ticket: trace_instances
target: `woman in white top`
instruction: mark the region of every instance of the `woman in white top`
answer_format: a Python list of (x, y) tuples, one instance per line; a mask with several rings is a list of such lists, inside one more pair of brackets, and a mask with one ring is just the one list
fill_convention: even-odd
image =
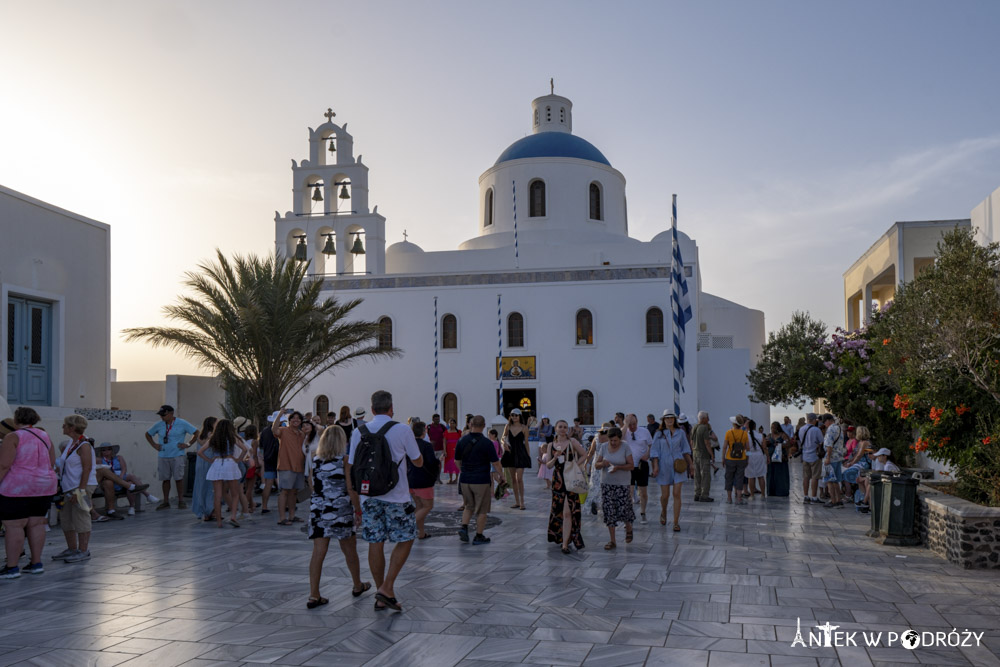
[(762, 497), (766, 498), (766, 480), (768, 460), (763, 444), (763, 437), (756, 430), (756, 423), (751, 418), (747, 426), (748, 441), (747, 452), (747, 466), (744, 474), (747, 479), (747, 489), (742, 496), (752, 498), (758, 491)]
[(69, 563), (85, 561), (90, 559), (89, 544), (92, 524), (90, 510), (92, 506), (90, 496), (97, 484), (94, 452), (91, 441), (84, 435), (88, 422), (84, 417), (75, 414), (64, 417), (63, 434), (72, 439), (65, 446), (56, 464), (61, 473), (60, 485), (64, 495), (63, 506), (60, 513), (60, 524), (63, 530), (68, 549), (52, 558)]

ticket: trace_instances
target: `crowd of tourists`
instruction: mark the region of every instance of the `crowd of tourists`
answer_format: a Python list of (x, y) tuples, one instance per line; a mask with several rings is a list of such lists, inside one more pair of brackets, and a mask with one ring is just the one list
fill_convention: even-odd
[[(502, 428), (489, 428), (483, 416), (469, 414), (460, 430), (456, 419), (394, 419), (391, 393), (379, 391), (371, 396), (371, 420), (365, 408), (314, 415), (285, 408), (275, 411), (261, 430), (245, 419), (206, 418), (199, 429), (176, 415), (173, 406), (161, 406), (158, 422), (145, 435), (157, 455), (157, 475), (162, 486), (162, 500), (147, 494), (147, 485), (130, 473), (118, 447), (106, 442), (96, 448), (86, 435), (87, 421), (80, 414), (67, 416), (62, 427), (65, 441), (58, 452), (31, 408), (18, 408), (0, 447), (0, 516), (4, 524), (7, 561), (0, 578), (16, 578), (25, 541), (30, 555), (25, 573), (43, 572), (41, 554), (49, 509), (54, 502), (68, 547), (52, 559), (72, 563), (90, 559), (91, 522), (115, 515), (115, 496), (127, 496), (131, 515), (141, 493), (160, 510), (171, 509), (171, 491), (176, 490), (178, 510), (188, 509), (184, 493), (188, 449), (196, 453), (191, 510), (197, 520), (235, 529), (252, 516), (270, 514), (270, 496), (276, 492), (277, 525), (300, 525), (312, 541), (309, 609), (328, 603), (320, 593), (321, 572), (331, 539), (336, 539), (352, 578), (354, 597), (362, 596), (373, 584), (362, 580), (356, 537), (368, 543), (368, 564), (375, 588), (375, 610), (402, 609), (393, 587), (415, 541), (431, 538), (425, 523), (435, 504), (435, 486), (457, 484), (462, 503), (458, 540), (475, 545), (489, 544), (486, 528), (493, 502), (512, 497), (512, 510), (527, 510), (523, 474), (533, 466), (528, 439), (534, 428), (538, 441), (537, 472), (551, 494), (546, 537), (566, 554), (585, 548), (582, 530), (584, 515), (596, 515), (609, 531), (603, 550), (617, 549), (620, 527), (626, 544), (633, 542), (636, 524), (646, 524), (650, 482), (659, 487), (659, 525), (682, 531), (682, 484), (693, 479), (695, 502), (712, 503), (712, 484), (721, 468), (727, 504), (744, 505), (757, 498), (790, 496), (790, 462), (800, 457), (804, 503), (839, 509), (852, 497), (859, 511), (867, 511), (869, 494), (866, 470), (897, 470), (888, 449), (875, 450), (867, 427), (839, 423), (832, 415), (807, 414), (798, 424), (773, 422), (767, 430), (742, 414), (730, 417), (724, 431), (713, 428), (708, 412), (698, 412), (695, 422), (668, 409), (640, 426), (637, 415), (618, 412), (586, 439), (580, 422), (535, 417), (513, 408)], [(105, 514), (96, 513), (91, 496), (99, 487), (105, 498)], [(309, 499), (308, 519), (297, 515), (297, 505)], [(394, 543), (387, 563), (384, 543)]]

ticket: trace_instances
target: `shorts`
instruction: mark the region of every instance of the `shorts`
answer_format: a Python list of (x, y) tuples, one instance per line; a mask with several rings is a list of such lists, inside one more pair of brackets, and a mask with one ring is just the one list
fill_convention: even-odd
[(363, 501), (363, 509), (361, 539), (370, 543), (381, 543), (388, 542), (399, 543), (413, 541), (416, 535), (415, 506), (411, 503), (395, 503), (383, 501), (377, 498), (368, 498)]
[(742, 491), (744, 487), (744, 480), (747, 463), (746, 459), (740, 460), (735, 460), (725, 459), (724, 463), (725, 467), (724, 479), (725, 481), (725, 490), (728, 492), (734, 488), (738, 491)]
[(283, 470), (277, 472), (278, 486), (280, 490), (301, 490), (305, 488), (305, 479), (304, 472), (299, 472)]
[(470, 510), (473, 515), (479, 516), (488, 514), (491, 507), (492, 491), (491, 484), (473, 484), (461, 483), (460, 489), (466, 510)]
[(648, 461), (640, 461), (638, 466), (631, 471), (631, 483), (639, 487), (648, 487), (650, 467)]
[(429, 500), (434, 500), (434, 487), (428, 487), (426, 488), (411, 488), (410, 491), (413, 496), (418, 497), (422, 499)]
[(802, 467), (803, 465), (803, 481), (813, 480), (817, 480), (821, 479), (823, 466), (821, 460), (818, 460), (810, 462), (803, 460)]
[(257, 469), (255, 466), (247, 467), (245, 478), (249, 480), (256, 478), (256, 473)]
[(185, 476), (186, 464), (186, 456), (182, 455), (175, 457), (162, 457), (158, 458), (158, 478), (160, 481), (183, 480)]
[[(89, 533), (92, 529), (91, 515), (89, 510), (85, 510), (76, 502), (70, 502), (66, 501), (60, 511), (59, 518), (60, 526), (64, 532)], [(87, 486), (87, 492), (92, 495), (94, 487)]]
[(835, 462), (832, 462), (824, 467), (824, 477), (823, 481), (827, 483), (841, 483), (844, 479), (842, 467), (842, 461)]
[(0, 520), (12, 521), (36, 517), (45, 517), (51, 505), (52, 496), (24, 497), (9, 497), (0, 495)]
[(267, 479), (272, 480), (277, 479), (277, 471), (269, 471), (265, 470), (260, 477), (263, 479)]

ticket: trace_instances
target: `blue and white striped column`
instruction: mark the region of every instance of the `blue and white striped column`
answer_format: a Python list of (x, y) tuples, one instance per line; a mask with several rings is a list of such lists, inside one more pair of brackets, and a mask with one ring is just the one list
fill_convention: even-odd
[(515, 262), (515, 268), (519, 268), (519, 259), (518, 238), (517, 225), (516, 202), (516, 181), (512, 181), (513, 208), (514, 238)]
[(497, 367), (497, 371), (499, 378), (498, 415), (503, 415), (503, 384), (502, 361), (502, 323), (501, 294), (497, 294), (498, 322), (498, 344)]
[(438, 387), (438, 314), (438, 299), (435, 295), (434, 300), (434, 413), (439, 414)]

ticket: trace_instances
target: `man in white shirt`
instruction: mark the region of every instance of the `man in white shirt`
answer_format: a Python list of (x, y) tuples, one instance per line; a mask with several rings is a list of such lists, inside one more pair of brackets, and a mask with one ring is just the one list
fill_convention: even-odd
[[(405, 458), (410, 459), (415, 467), (423, 467), (423, 459), (411, 428), (404, 424), (396, 423), (384, 435), (391, 452), (392, 460), (398, 463), (398, 481), (392, 489), (380, 496), (362, 496), (362, 527), (361, 538), (369, 543), (368, 559), (370, 571), (376, 583), (375, 607), (377, 611), (389, 608), (400, 611), (401, 607), (394, 597), (394, 583), (409, 555), (416, 532), (415, 507), (410, 498)], [(348, 461), (345, 471), (349, 486), (356, 452), (362, 436), (361, 427), (375, 434), (392, 419), (393, 414), (392, 397), (389, 392), (380, 390), (372, 394), (371, 407), (374, 416), (370, 422), (363, 422), (352, 433)], [(383, 545), (387, 540), (395, 543), (387, 572)]]
[(648, 498), (649, 462), (649, 455), (652, 442), (652, 436), (647, 428), (638, 428), (637, 416), (631, 413), (626, 416), (622, 439), (630, 448), (635, 466), (631, 474), (631, 480), (634, 495), (633, 503), (639, 502), (640, 508), (640, 523), (647, 523), (645, 514)]
[(783, 432), (790, 438), (795, 438), (795, 428), (791, 421), (790, 417), (785, 416), (783, 422), (781, 426)]

